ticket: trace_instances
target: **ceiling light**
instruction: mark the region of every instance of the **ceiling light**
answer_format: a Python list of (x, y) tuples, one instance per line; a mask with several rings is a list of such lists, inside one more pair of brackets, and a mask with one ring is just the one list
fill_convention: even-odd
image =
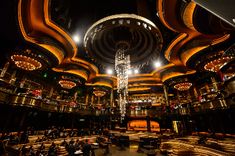
[(37, 60), (35, 59), (37, 58), (32, 58), (28, 56), (20, 55), (13, 55), (12, 54), (11, 59), (15, 64), (17, 67), (22, 69), (25, 70), (31, 71), (36, 70), (42, 67), (42, 64)]
[(96, 90), (92, 92), (94, 93), (93, 94), (98, 97), (102, 97), (107, 93), (105, 91), (97, 90)]
[(69, 89), (71, 89), (76, 86), (76, 83), (72, 81), (68, 80), (60, 80), (59, 83), (60, 84), (62, 88)]
[(107, 71), (107, 74), (113, 74), (113, 70), (111, 69), (107, 69), (106, 73)]
[(155, 61), (157, 62), (154, 62), (154, 66), (157, 68), (161, 66), (161, 63), (159, 61)]
[(132, 70), (128, 70), (127, 73), (129, 75), (131, 75), (133, 73)]
[(134, 71), (135, 74), (138, 74), (139, 72), (138, 68), (137, 70), (136, 68)]
[(189, 90), (192, 85), (192, 83), (188, 82), (181, 82), (183, 83), (179, 83), (175, 85), (174, 84), (174, 88), (180, 91), (184, 91)]
[(73, 36), (73, 40), (77, 43), (81, 42), (80, 41), (80, 39), (78, 35), (74, 35), (76, 36)]

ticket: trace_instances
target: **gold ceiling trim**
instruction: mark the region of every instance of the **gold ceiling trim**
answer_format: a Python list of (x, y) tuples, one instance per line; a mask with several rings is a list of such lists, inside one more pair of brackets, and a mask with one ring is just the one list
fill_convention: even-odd
[(204, 49), (209, 47), (211, 45), (215, 45), (219, 43), (223, 42), (229, 38), (231, 36), (228, 34), (226, 34), (221, 37), (217, 38), (213, 40), (212, 40), (210, 44), (200, 46), (194, 47), (185, 51), (182, 53), (181, 53), (180, 57), (184, 65), (186, 66), (188, 60), (194, 55)]
[[(22, 1), (24, 0), (19, 0), (18, 7), (18, 19), (20, 27), (20, 29), (25, 40), (40, 46), (52, 53), (58, 60), (60, 64), (67, 60), (69, 60), (71, 64), (72, 63), (77, 63), (76, 64), (85, 68), (89, 70), (92, 74), (96, 75), (98, 72), (98, 68), (94, 65), (84, 60), (77, 58), (76, 57), (77, 53), (77, 49), (76, 45), (70, 36), (63, 30), (52, 22), (50, 18), (49, 9), (49, 0), (44, 0), (42, 4), (41, 2), (43, 1), (32, 0), (30, 1), (29, 12), (31, 16), (29, 16), (30, 18), (31, 30), (34, 31), (38, 31), (46, 34), (53, 37), (54, 38), (65, 46), (66, 51), (71, 59), (64, 59), (64, 55), (62, 51), (58, 48), (52, 45), (44, 44), (45, 43), (40, 43), (33, 38), (29, 36), (24, 27), (22, 12), (22, 8), (24, 7), (24, 10), (26, 6), (22, 6)], [(41, 15), (39, 11), (40, 7), (43, 7), (43, 15)], [(44, 23), (43, 19), (44, 21), (45, 19), (45, 25)], [(71, 49), (70, 47), (72, 47), (72, 51)]]
[(89, 32), (98, 25), (107, 21), (111, 20), (122, 19), (124, 18), (129, 19), (133, 19), (142, 21), (157, 29), (158, 29), (155, 24), (151, 21), (144, 17), (133, 14), (116, 14), (118, 15), (113, 15), (105, 17), (97, 21), (89, 27), (88, 31), (87, 29), (85, 36), (84, 34), (84, 43), (86, 42), (85, 40), (87, 37)]
[(112, 89), (113, 87), (110, 83), (102, 81), (98, 81), (100, 82), (91, 83), (87, 83), (84, 85), (89, 86), (90, 86), (94, 87), (101, 86), (107, 87)]
[(186, 73), (178, 72), (173, 72), (166, 74), (162, 76), (162, 81), (165, 82), (166, 80), (180, 76), (193, 74), (196, 73), (196, 70), (192, 70), (188, 71)]
[(175, 32), (179, 32), (178, 31), (170, 26), (167, 22), (164, 17), (163, 2), (165, 0), (158, 0), (157, 3), (157, 9), (160, 20), (167, 28)]
[[(95, 72), (96, 75), (98, 72), (98, 68), (94, 65), (82, 59), (78, 58), (76, 58), (78, 50), (77, 51), (77, 47), (75, 43), (71, 37), (62, 29), (55, 24), (54, 23), (51, 19), (49, 12), (49, 0), (44, 0), (44, 15), (47, 26), (48, 25), (53, 28), (64, 36), (71, 45), (73, 48), (73, 52), (71, 58), (70, 56), (71, 63), (75, 63), (74, 62), (79, 65), (85, 68), (86, 68), (87, 65), (89, 67), (87, 68), (91, 71)], [(70, 50), (67, 51), (70, 52)]]
[(142, 86), (161, 86), (164, 84), (160, 83), (135, 83), (133, 84), (128, 84), (128, 88)]
[(52, 68), (53, 71), (65, 73), (74, 74), (74, 75), (84, 78), (87, 82), (88, 77), (87, 73), (84, 71), (76, 69), (66, 70), (56, 68)]
[(152, 81), (161, 82), (160, 78), (152, 77), (135, 77), (133, 78), (129, 78), (128, 81), (129, 83), (133, 82), (146, 81)]
[(140, 87), (136, 88), (128, 88), (129, 93), (130, 92), (141, 91), (147, 91), (151, 89), (150, 87)]
[(186, 7), (183, 13), (183, 20), (185, 25), (190, 29), (194, 31), (197, 31), (194, 26), (193, 23), (193, 15), (196, 7), (196, 3), (192, 2), (190, 2)]
[(47, 44), (41, 44), (36, 40), (33, 38), (29, 36), (24, 27), (22, 15), (22, 0), (19, 0), (18, 5), (18, 14), (17, 12), (19, 26), (22, 34), (25, 40), (32, 43), (37, 45), (45, 49), (53, 54), (57, 59), (59, 63), (59, 65), (62, 61), (64, 57), (64, 55), (62, 51), (55, 47), (51, 45)]
[(175, 39), (170, 43), (165, 52), (165, 57), (169, 62), (170, 60), (170, 56), (169, 58), (172, 48), (188, 36), (187, 35), (186, 33), (182, 33), (175, 38), (177, 39)]

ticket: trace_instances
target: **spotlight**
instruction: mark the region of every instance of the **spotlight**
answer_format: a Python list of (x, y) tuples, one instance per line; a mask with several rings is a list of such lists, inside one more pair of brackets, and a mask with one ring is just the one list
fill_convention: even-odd
[(137, 70), (136, 68), (134, 71), (135, 74), (138, 74), (139, 72), (138, 68)]
[(113, 74), (113, 70), (111, 69), (107, 69), (106, 73), (107, 71), (107, 74)]
[(154, 66), (157, 68), (161, 66), (161, 63), (158, 61), (154, 63)]
[(78, 35), (74, 35), (73, 38), (73, 40), (77, 43), (81, 42), (80, 41), (80, 39)]
[(130, 75), (133, 73), (132, 70), (128, 70), (127, 72), (129, 76)]

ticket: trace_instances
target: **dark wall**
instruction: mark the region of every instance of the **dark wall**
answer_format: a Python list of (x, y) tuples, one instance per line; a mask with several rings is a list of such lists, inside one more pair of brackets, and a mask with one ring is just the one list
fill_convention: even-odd
[[(106, 116), (82, 116), (78, 114), (71, 113), (67, 113), (49, 112), (40, 110), (33, 108), (17, 106), (13, 106), (0, 104), (0, 131), (14, 131), (23, 130), (29, 127), (34, 127), (34, 129), (39, 130), (46, 129), (50, 126), (58, 126), (68, 128), (92, 128), (96, 127), (99, 128), (103, 127), (107, 127), (110, 122), (110, 117)], [(187, 133), (194, 131), (207, 131), (227, 133), (235, 133), (235, 108), (230, 108), (231, 109), (212, 110), (205, 112), (195, 113), (191, 115), (185, 115), (185, 116), (174, 114), (176, 115), (167, 115), (152, 119), (160, 123), (161, 128), (172, 128), (172, 120), (178, 120), (183, 122)], [(80, 119), (86, 119), (83, 121)]]
[[(67, 128), (87, 128), (90, 126), (89, 121), (90, 121), (88, 116), (80, 116), (79, 114), (67, 113), (49, 112), (31, 108), (26, 107), (14, 106), (4, 105), (0, 104), (0, 131), (14, 131), (23, 130), (27, 128), (28, 127), (33, 127), (38, 130), (45, 129), (49, 127), (50, 126), (59, 126)], [(80, 121), (80, 119), (85, 119), (85, 121)]]

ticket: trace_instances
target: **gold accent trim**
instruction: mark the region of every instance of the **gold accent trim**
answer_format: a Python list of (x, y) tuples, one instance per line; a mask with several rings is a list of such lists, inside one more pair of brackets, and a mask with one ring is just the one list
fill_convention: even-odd
[(159, 17), (161, 22), (169, 29), (175, 32), (179, 32), (178, 31), (170, 26), (166, 21), (163, 14), (164, 10), (163, 12), (163, 6), (162, 8), (163, 4), (163, 0), (158, 0), (157, 7)]
[(193, 23), (193, 15), (196, 7), (196, 3), (192, 2), (190, 2), (186, 7), (183, 13), (183, 20), (185, 25), (192, 30), (197, 31), (194, 26)]
[(51, 69), (57, 72), (60, 72), (73, 74), (83, 78), (87, 81), (88, 77), (87, 73), (84, 71), (76, 69), (70, 70), (64, 70), (56, 68), (53, 68)]
[(132, 14), (115, 14), (117, 15), (113, 15), (105, 17), (97, 21), (92, 25), (89, 28), (86, 32), (84, 36), (84, 42), (85, 44), (85, 40), (87, 37), (89, 32), (98, 25), (104, 22), (111, 20), (121, 19), (125, 18), (128, 19), (132, 19), (139, 20), (148, 24), (157, 29), (158, 29), (154, 23), (146, 18), (138, 15)]

